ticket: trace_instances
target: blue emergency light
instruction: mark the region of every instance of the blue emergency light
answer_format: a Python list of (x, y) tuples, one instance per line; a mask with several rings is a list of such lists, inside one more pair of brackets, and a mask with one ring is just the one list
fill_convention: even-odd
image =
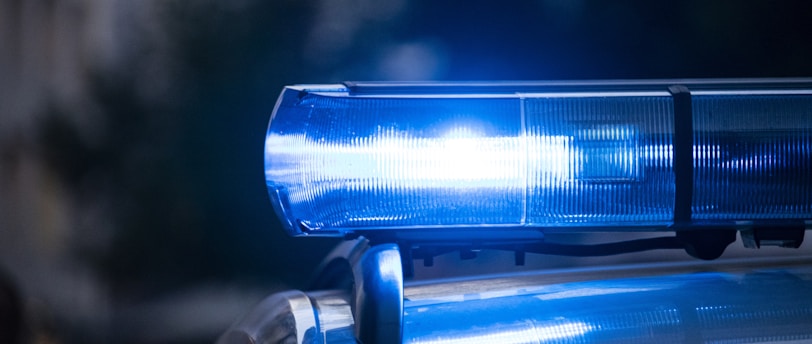
[(530, 232), (626, 231), (664, 231), (730, 228), (741, 230), (757, 226), (806, 229), (812, 222), (812, 84), (809, 80), (675, 81), (657, 81), (473, 83), (358, 83), (289, 86), (283, 90), (270, 121), (265, 144), (265, 175), (274, 207), (291, 235), (345, 235), (353, 233), (416, 232), (429, 236), (452, 232), (458, 237), (484, 230), (507, 238)]
[[(474, 258), (479, 250), (513, 250), (516, 265), (523, 265), (526, 253), (584, 256), (597, 256), (657, 249), (682, 249), (698, 259), (718, 259), (739, 233), (746, 247), (775, 246), (800, 247), (805, 231), (812, 228), (812, 79), (764, 79), (756, 80), (689, 80), (475, 83), (355, 83), (289, 86), (283, 90), (272, 115), (265, 141), (265, 175), (272, 202), (289, 235), (324, 235), (348, 238), (322, 264), (311, 285), (313, 292), (289, 291), (271, 296), (219, 338), (221, 344), (290, 341), (300, 343), (639, 342), (758, 342), (810, 339), (809, 258), (783, 261), (731, 261), (727, 263), (679, 265), (638, 265), (620, 269), (518, 273), (437, 280), (412, 280), (416, 259), (431, 267), (436, 256), (459, 250), (460, 259)], [(577, 240), (560, 240), (573, 232)]]

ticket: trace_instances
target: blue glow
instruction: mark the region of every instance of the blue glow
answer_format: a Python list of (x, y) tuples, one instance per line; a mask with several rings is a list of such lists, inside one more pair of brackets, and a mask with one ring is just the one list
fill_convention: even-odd
[[(812, 324), (812, 299), (808, 298), (810, 269), (801, 269), (796, 274), (782, 271), (761, 272), (744, 275), (723, 273), (699, 273), (641, 278), (604, 280), (544, 285), (544, 278), (539, 279), (540, 286), (512, 288), (508, 282), (489, 286), (487, 279), (478, 282), (489, 287), (464, 287), (467, 281), (437, 285), (435, 293), (447, 296), (434, 299), (434, 293), (411, 295), (407, 285), (404, 309), (404, 343), (601, 343), (694, 342), (698, 338), (711, 342), (771, 342), (792, 339), (800, 341), (812, 339), (809, 329)], [(494, 285), (503, 285), (504, 290), (489, 292), (489, 296), (476, 293), (479, 289), (499, 288)]]
[(577, 160), (578, 179), (584, 180), (609, 182), (616, 181), (639, 181), (642, 177), (641, 151), (636, 128), (628, 126), (621, 126), (603, 125), (597, 127), (578, 130), (572, 139), (578, 149)]
[[(672, 179), (667, 161), (671, 155), (669, 143), (670, 117), (667, 97), (663, 95), (612, 94), (606, 97), (567, 98), (561, 97), (542, 98), (526, 96), (507, 98), (360, 98), (313, 95), (300, 99), (283, 96), (265, 139), (266, 177), (272, 193), (285, 198), (279, 200), (290, 223), (302, 223), (311, 229), (374, 228), (411, 228), (441, 226), (535, 226), (539, 225), (618, 226), (625, 224), (667, 226), (670, 222)], [(559, 106), (573, 103), (577, 112), (556, 116), (540, 106)], [(630, 101), (659, 110), (649, 115), (634, 107), (616, 107)], [(652, 192), (665, 188), (666, 193), (652, 203)], [(607, 201), (596, 201), (580, 194), (591, 194)], [(578, 111), (578, 104), (587, 104), (588, 108)]]
[[(342, 91), (305, 93), (289, 88), (282, 95), (267, 132), (265, 147), (265, 175), (278, 212), (285, 217), (290, 234), (299, 235), (301, 230), (339, 232), (359, 230), (459, 227), (515, 228), (520, 227), (667, 230), (673, 223), (676, 184), (673, 165), (674, 103), (669, 93), (647, 92), (505, 94), (379, 95), (352, 96)], [(804, 94), (748, 93), (744, 95), (698, 92), (694, 97), (694, 161), (693, 220), (722, 225), (757, 219), (812, 219), (812, 96)]]
[[(530, 137), (566, 135), (570, 137), (571, 153), (567, 160), (577, 177), (569, 180), (551, 178), (531, 170), (530, 178), (547, 182), (529, 187), (527, 221), (530, 225), (574, 227), (572, 226), (623, 227), (668, 226), (673, 218), (675, 181), (671, 165), (673, 124), (673, 103), (669, 96), (625, 94), (614, 94), (606, 97), (541, 97), (524, 99), (525, 126)], [(543, 154), (544, 150), (536, 150), (540, 141), (534, 141), (529, 148), (531, 155)]]
[(574, 323), (566, 323), (556, 324), (536, 327), (531, 324), (522, 324), (508, 325), (500, 331), (485, 330), (485, 331), (473, 329), (462, 333), (456, 333), (452, 332), (445, 335), (440, 335), (435, 338), (417, 338), (405, 342), (416, 344), (437, 344), (468, 343), (483, 344), (506, 343), (527, 343), (554, 342), (561, 339), (568, 340), (581, 337), (595, 328), (587, 324), (578, 322)]
[(783, 95), (771, 93), (742, 95), (706, 92), (693, 97), (695, 135), (693, 211), (695, 219), (706, 220), (728, 220), (812, 218), (812, 130), (812, 96), (799, 94)]
[[(290, 147), (295, 149), (285, 153), (298, 156), (313, 156), (319, 171), (316, 180), (334, 180), (338, 179), (359, 180), (378, 178), (391, 179), (393, 183), (419, 187), (429, 187), (436, 184), (445, 186), (449, 183), (465, 184), (467, 186), (493, 186), (499, 179), (523, 180), (523, 167), (506, 165), (505, 162), (523, 163), (523, 157), (519, 158), (514, 146), (519, 146), (518, 140), (507, 138), (447, 137), (435, 139), (417, 139), (409, 137), (407, 133), (398, 133), (390, 131), (368, 138), (361, 138), (349, 145), (325, 144), (296, 137), (268, 135), (267, 145), (271, 150), (268, 154), (279, 154), (277, 147)], [(304, 143), (298, 146), (291, 145), (296, 141)], [(286, 172), (272, 170), (268, 173)]]
[[(387, 180), (392, 187), (424, 188), (440, 187), (444, 188), (513, 187), (525, 187), (528, 180), (527, 176), (528, 166), (532, 166), (549, 179), (567, 180), (579, 177), (571, 171), (571, 164), (565, 163), (572, 154), (569, 143), (573, 138), (560, 136), (543, 138), (540, 148), (546, 154), (529, 157), (525, 151), (527, 140), (523, 137), (485, 137), (471, 133), (468, 129), (463, 127), (437, 138), (416, 138), (407, 133), (388, 130), (371, 137), (358, 138), (347, 144), (329, 144), (322, 141), (313, 141), (299, 135), (282, 136), (271, 134), (266, 137), (266, 154), (276, 157), (276, 162), (297, 168), (295, 170), (274, 168), (266, 170), (266, 174), (278, 182), (302, 169), (315, 172), (312, 177), (314, 181), (342, 180), (363, 182), (375, 179)], [(296, 158), (307, 157), (306, 161), (285, 161), (284, 157)], [(586, 161), (589, 157), (589, 152), (580, 152)], [(533, 186), (551, 187), (538, 183)]]

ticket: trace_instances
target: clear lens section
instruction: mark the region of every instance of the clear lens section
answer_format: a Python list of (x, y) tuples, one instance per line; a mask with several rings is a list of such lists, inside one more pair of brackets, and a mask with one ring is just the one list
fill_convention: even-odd
[(279, 212), (288, 220), (292, 234), (298, 234), (301, 226), (314, 230), (337, 230), (401, 228), (466, 227), (670, 225), (673, 210), (674, 180), (671, 165), (672, 105), (667, 94), (592, 94), (569, 97), (537, 95), (442, 97), (353, 97), (345, 95), (327, 96), (286, 91), (281, 100), (266, 136), (266, 178)]
[[(290, 234), (301, 234), (302, 230), (342, 232), (356, 230), (463, 227), (504, 227), (665, 229), (673, 223), (676, 188), (673, 162), (674, 100), (667, 92), (559, 93), (480, 95), (394, 95), (352, 96), (340, 91), (309, 92), (287, 89), (282, 95), (267, 133), (265, 157), (267, 182), (278, 213), (287, 221)], [(730, 226), (753, 220), (811, 220), (812, 212), (812, 94), (804, 91), (700, 91), (692, 93), (694, 140), (692, 219), (694, 224)]]
[(271, 190), (276, 189), (289, 209), (283, 209), (290, 222), (316, 229), (332, 229), (366, 227), (397, 227), (495, 224), (500, 225), (519, 225), (522, 221), (526, 176), (525, 146), (521, 126), (519, 102), (515, 99), (398, 99), (329, 97), (310, 95), (291, 104), (281, 103), (269, 130), (266, 141), (266, 175)]
[(718, 220), (783, 219), (812, 218), (812, 120), (812, 95), (806, 94), (777, 95), (768, 93), (739, 95), (718, 93), (698, 93), (693, 96), (694, 136), (694, 167), (693, 218), (701, 220)]
[(525, 112), (528, 141), (529, 176), (527, 222), (532, 225), (557, 225), (607, 226), (628, 225), (632, 221), (636, 226), (669, 224), (673, 217), (675, 188), (672, 162), (673, 102), (667, 94), (640, 94), (584, 97), (547, 97), (529, 98), (525, 100)]

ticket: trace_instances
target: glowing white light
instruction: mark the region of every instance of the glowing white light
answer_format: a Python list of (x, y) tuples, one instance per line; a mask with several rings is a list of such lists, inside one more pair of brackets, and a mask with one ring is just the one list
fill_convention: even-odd
[(269, 134), (266, 138), (266, 153), (274, 163), (274, 168), (265, 171), (269, 179), (279, 182), (295, 182), (291, 177), (306, 174), (309, 182), (336, 180), (355, 181), (374, 180), (386, 183), (390, 186), (417, 188), (428, 187), (526, 187), (528, 183), (528, 166), (532, 167), (536, 172), (559, 180), (571, 177), (567, 161), (570, 138), (565, 136), (552, 136), (531, 139), (534, 143), (533, 155), (527, 152), (528, 141), (524, 136), (506, 137), (484, 137), (464, 128), (458, 128), (441, 137), (431, 138), (414, 137), (402, 132), (387, 130), (370, 137), (352, 138), (349, 142), (337, 143), (327, 143), (298, 135), (285, 135)]
[(642, 146), (635, 126), (604, 126), (566, 133), (540, 133), (493, 136), (484, 130), (473, 130), (470, 126), (458, 125), (438, 135), (432, 130), (405, 130), (380, 127), (366, 136), (355, 136), (269, 133), (266, 137), (266, 177), (270, 187), (284, 190), (285, 202), (307, 215), (296, 215), (315, 220), (309, 226), (384, 226), (394, 223), (408, 223), (413, 218), (430, 225), (496, 223), (516, 224), (537, 223), (572, 213), (576, 214), (582, 210), (563, 208), (576, 203), (566, 203), (549, 214), (540, 209), (552, 209), (561, 203), (561, 195), (575, 194), (577, 190), (594, 190), (606, 184), (638, 183), (643, 180), (643, 154), (662, 154), (658, 150)]
[(653, 291), (658, 289), (650, 288), (577, 288), (579, 289), (568, 290), (557, 292), (537, 295), (535, 298), (546, 301), (560, 299), (566, 299), (570, 298), (617, 294), (624, 293), (633, 293)]
[(535, 322), (519, 324), (520, 328), (508, 330), (490, 331), (484, 329), (470, 333), (450, 333), (446, 335), (440, 335), (435, 338), (411, 338), (410, 343), (432, 344), (437, 343), (442, 343), (446, 344), (455, 343), (480, 343), (484, 344), (501, 343), (541, 343), (549, 341), (564, 339), (574, 339), (582, 336), (595, 329), (592, 325), (581, 322), (576, 322), (538, 326)]
[(581, 322), (571, 322), (573, 323), (556, 324), (558, 325), (540, 326), (535, 328), (538, 340), (541, 342), (558, 339), (575, 338), (582, 336), (594, 329), (591, 325)]

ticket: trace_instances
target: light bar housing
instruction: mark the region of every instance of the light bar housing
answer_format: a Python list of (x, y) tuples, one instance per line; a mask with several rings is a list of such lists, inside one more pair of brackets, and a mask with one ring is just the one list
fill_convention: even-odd
[(334, 235), (392, 233), (461, 238), (482, 233), (511, 239), (549, 231), (670, 231), (679, 230), (777, 228), (807, 229), (812, 219), (812, 79), (771, 79), (767, 80), (673, 80), (485, 83), (356, 83), (288, 86), (283, 90), (270, 121), (265, 144), (265, 176), (274, 207), (290, 235)]

